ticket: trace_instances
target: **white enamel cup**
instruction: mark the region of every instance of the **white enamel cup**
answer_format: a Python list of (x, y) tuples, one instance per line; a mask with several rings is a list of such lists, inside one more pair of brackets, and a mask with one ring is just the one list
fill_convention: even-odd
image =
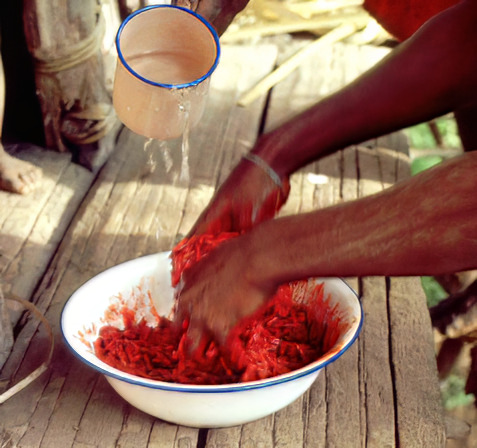
[(118, 58), (113, 91), (113, 103), (119, 119), (131, 130), (146, 137), (161, 140), (173, 139), (182, 135), (187, 125), (191, 128), (198, 123), (204, 110), (211, 75), (217, 67), (220, 55), (220, 48), (218, 35), (212, 27), (203, 17), (188, 9), (177, 6), (165, 5), (152, 5), (137, 11), (126, 18), (119, 28), (116, 39)]

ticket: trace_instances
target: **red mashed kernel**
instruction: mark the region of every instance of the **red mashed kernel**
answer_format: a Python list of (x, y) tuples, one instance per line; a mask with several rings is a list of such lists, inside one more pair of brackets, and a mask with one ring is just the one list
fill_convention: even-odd
[[(323, 284), (309, 281), (301, 281), (280, 286), (274, 297), (253, 314), (240, 322), (232, 329), (225, 343), (221, 345), (209, 334), (204, 334), (198, 346), (192, 350), (187, 334), (188, 322), (184, 322), (181, 327), (164, 317), (160, 317), (157, 327), (151, 327), (143, 320), (135, 323), (135, 313), (125, 307), (121, 310), (124, 324), (124, 330), (111, 326), (103, 326), (94, 344), (95, 352), (99, 359), (111, 366), (128, 373), (150, 379), (176, 383), (204, 385), (226, 384), (258, 380), (286, 373), (303, 367), (319, 358), (334, 346), (344, 325), (336, 314), (337, 310), (330, 307), (328, 299), (324, 298)], [(172, 253), (173, 271), (173, 283), (177, 284), (183, 271), (223, 241), (237, 235), (227, 234), (220, 237), (212, 236), (194, 237), (187, 242), (180, 243)], [(301, 298), (306, 294), (306, 300), (295, 300), (298, 291)]]
[(223, 242), (239, 235), (239, 233), (231, 232), (224, 232), (217, 235), (204, 234), (200, 235), (194, 235), (189, 238), (184, 239), (175, 246), (171, 253), (172, 267), (172, 286), (175, 287), (179, 283), (182, 273)]

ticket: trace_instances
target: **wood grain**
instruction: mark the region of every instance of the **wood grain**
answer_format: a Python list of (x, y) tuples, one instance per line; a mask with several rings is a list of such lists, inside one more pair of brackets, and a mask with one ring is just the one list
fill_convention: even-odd
[[(384, 54), (380, 50), (337, 44), (305, 62), (272, 90), (268, 103), (264, 97), (245, 108), (237, 105), (238, 98), (274, 67), (275, 63), (302, 44), (290, 41), (290, 48), (278, 54), (276, 45), (224, 46), (220, 68), (214, 73), (204, 119), (191, 133), (189, 161), (190, 178), (180, 179), (182, 158), (180, 140), (145, 148), (146, 140), (125, 130), (120, 136), (116, 149), (96, 176), (72, 163), (65, 154), (31, 150), (24, 154), (43, 166), (46, 177), (42, 190), (27, 198), (0, 193), (0, 207), (10, 212), (0, 214), (0, 272), (7, 289), (33, 301), (52, 324), (57, 342), (51, 369), (27, 388), (0, 406), (0, 446), (63, 448), (74, 447), (152, 447), (157, 448), (196, 447), (219, 448), (332, 447), (443, 447), (443, 426), (430, 326), (423, 297), (417, 279), (373, 278), (345, 279), (361, 298), (365, 316), (364, 327), (358, 340), (341, 358), (324, 369), (309, 391), (289, 406), (268, 417), (238, 427), (204, 430), (183, 427), (163, 422), (132, 408), (113, 391), (103, 377), (73, 357), (62, 341), (58, 322), (62, 307), (73, 291), (88, 279), (110, 266), (143, 255), (169, 249), (187, 233), (217, 188), (244, 153), (252, 147), (262, 127), (267, 131), (348, 82)], [(347, 201), (382, 190), (410, 174), (407, 155), (389, 149), (387, 140), (378, 140), (343, 150), (307, 166), (291, 177), (292, 192), (281, 214), (294, 214)], [(14, 382), (40, 362), (47, 340), (32, 320), (21, 320), (13, 351), (0, 375)]]

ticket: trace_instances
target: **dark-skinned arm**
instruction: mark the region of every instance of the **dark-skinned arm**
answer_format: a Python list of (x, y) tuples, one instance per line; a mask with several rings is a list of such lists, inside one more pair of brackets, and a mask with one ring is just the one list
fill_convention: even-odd
[(345, 88), (328, 97), (275, 130), (262, 136), (252, 151), (258, 154), (284, 178), (308, 163), (336, 150), (425, 121), (462, 108), (477, 101), (477, 1), (467, 0), (444, 11), (426, 23), (409, 39), (400, 45), (374, 67)]
[[(272, 197), (277, 197), (277, 208), (285, 201), (288, 193), (288, 177), (298, 169), (310, 162), (352, 144), (356, 144), (439, 116), (451, 111), (459, 112), (477, 107), (477, 1), (468, 0), (448, 9), (429, 21), (412, 37), (400, 45), (387, 57), (351, 84), (326, 98), (278, 128), (260, 137), (252, 151), (268, 163), (283, 178), (284, 188), (281, 192), (264, 172), (247, 160), (242, 160), (219, 189), (192, 229), (192, 233), (202, 233), (210, 230), (241, 231), (273, 216), (274, 210), (264, 210)], [(467, 132), (464, 144), (470, 145), (477, 140), (470, 138)], [(251, 214), (250, 210), (259, 211)]]
[(219, 336), (224, 335), (241, 318), (252, 312), (271, 296), (279, 284), (312, 276), (417, 275), (435, 275), (477, 268), (477, 151), (451, 160), (375, 195), (321, 210), (267, 221), (257, 226), (247, 233), (225, 243), (183, 274), (184, 286), (179, 299), (178, 320), (189, 314), (195, 331), (207, 326)]

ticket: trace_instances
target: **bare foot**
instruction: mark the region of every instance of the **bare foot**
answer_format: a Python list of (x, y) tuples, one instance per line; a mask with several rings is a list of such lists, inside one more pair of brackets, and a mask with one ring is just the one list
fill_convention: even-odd
[(14, 157), (6, 153), (2, 145), (0, 143), (0, 189), (15, 193), (27, 194), (34, 190), (38, 182), (42, 176), (42, 170), (30, 163)]

